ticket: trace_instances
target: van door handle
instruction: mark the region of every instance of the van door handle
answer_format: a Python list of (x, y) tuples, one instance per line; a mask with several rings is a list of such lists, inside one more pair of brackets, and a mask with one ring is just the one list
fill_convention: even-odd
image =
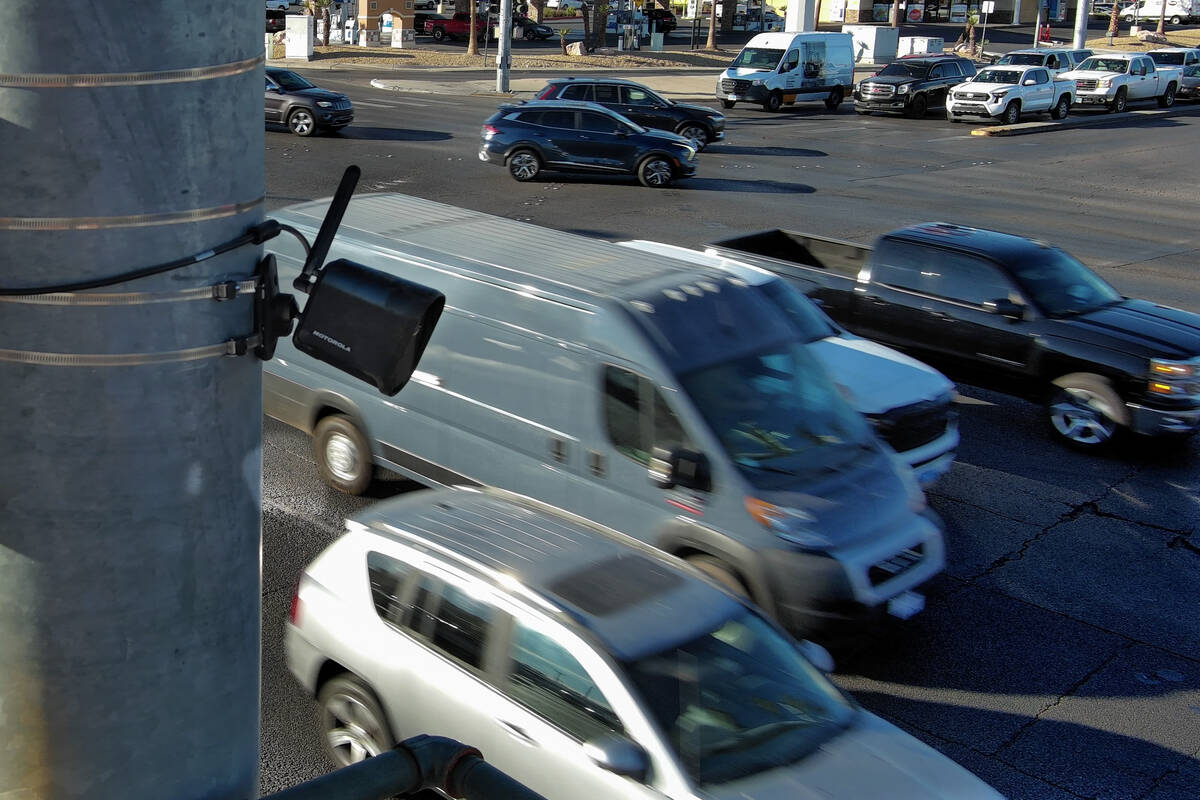
[(549, 452), (554, 461), (561, 464), (567, 460), (567, 446), (563, 439), (556, 437), (551, 437), (549, 441)]
[(509, 735), (525, 744), (532, 746), (536, 746), (536, 741), (525, 732), (523, 728), (513, 723), (498, 718), (497, 721), (509, 734)]

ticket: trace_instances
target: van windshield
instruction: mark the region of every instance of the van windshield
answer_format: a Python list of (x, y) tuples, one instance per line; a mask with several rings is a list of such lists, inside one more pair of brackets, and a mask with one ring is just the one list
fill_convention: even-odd
[(781, 49), (752, 48), (748, 47), (742, 50), (730, 65), (734, 68), (744, 68), (762, 70), (774, 70), (782, 58), (785, 51)]
[(634, 686), (690, 776), (699, 785), (721, 784), (803, 759), (853, 723), (855, 707), (816, 669), (803, 658), (791, 642), (755, 614), (746, 609), (712, 631), (666, 651), (625, 665)]
[(791, 340), (679, 375), (683, 387), (733, 462), (752, 484), (761, 485), (764, 471), (798, 475), (826, 469), (835, 450), (849, 454), (869, 445), (870, 432), (863, 418), (851, 408), (822, 367), (801, 341)]

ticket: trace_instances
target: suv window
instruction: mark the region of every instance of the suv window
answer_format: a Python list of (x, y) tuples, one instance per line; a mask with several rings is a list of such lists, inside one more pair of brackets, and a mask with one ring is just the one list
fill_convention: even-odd
[(623, 103), (634, 105), (658, 105), (644, 90), (634, 87), (623, 86), (621, 90), (622, 99)]
[(576, 112), (572, 110), (562, 109), (554, 109), (541, 112), (540, 125), (559, 128), (574, 129), (576, 126)]
[(595, 98), (595, 102), (600, 103), (608, 103), (615, 104), (620, 102), (618, 87), (613, 85), (597, 84), (594, 86)]
[(945, 69), (944, 70), (945, 65), (941, 64), (935, 64), (931, 69), (929, 75), (929, 79), (934, 79), (941, 78), (946, 76)]
[(573, 84), (566, 87), (561, 94), (561, 98), (565, 100), (591, 101), (592, 97), (592, 86), (588, 85)]
[(410, 565), (377, 552), (369, 552), (367, 556), (368, 574), (374, 606), (381, 619), (394, 625), (402, 625), (408, 606), (402, 604), (401, 596), (406, 578), (414, 571)]
[(481, 670), (486, 639), (497, 612), (488, 604), (474, 599), (458, 588), (427, 575), (423, 575), (412, 605), (406, 627), (428, 640), (432, 646), (454, 660), (466, 666)]
[(637, 462), (648, 465), (653, 447), (676, 447), (684, 444), (685, 438), (681, 425), (661, 394), (649, 380), (630, 371), (614, 366), (606, 366), (604, 377), (604, 407), (605, 423), (609, 438), (618, 451)]
[(512, 665), (504, 688), (512, 698), (578, 740), (585, 741), (609, 732), (622, 733), (623, 727), (608, 701), (581, 665), (566, 649), (546, 635), (518, 623), (514, 627), (510, 656)]

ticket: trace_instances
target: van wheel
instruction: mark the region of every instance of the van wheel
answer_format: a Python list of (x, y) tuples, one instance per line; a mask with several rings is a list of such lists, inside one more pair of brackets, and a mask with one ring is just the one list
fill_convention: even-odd
[(369, 440), (346, 415), (331, 415), (320, 420), (313, 432), (313, 447), (319, 473), (322, 480), (335, 489), (351, 495), (359, 495), (366, 491), (372, 481), (374, 468)]
[(764, 111), (775, 112), (779, 111), (783, 103), (782, 95), (777, 89), (769, 93), (763, 104)]
[(380, 754), (393, 747), (394, 741), (380, 703), (368, 685), (356, 676), (346, 673), (330, 679), (320, 690), (317, 698), (324, 749), (335, 765), (340, 768)]
[(1157, 103), (1160, 108), (1168, 108), (1174, 105), (1176, 93), (1176, 86), (1171, 82), (1163, 94), (1157, 98)]
[(721, 102), (723, 108), (727, 109), (731, 109), (735, 107), (736, 101), (724, 99)]
[(1126, 413), (1124, 404), (1108, 382), (1100, 376), (1086, 373), (1077, 373), (1064, 376), (1056, 380), (1047, 407), (1048, 418), (1052, 431), (1067, 444), (1082, 450), (1098, 450), (1109, 444), (1120, 427), (1126, 423)]
[(720, 560), (712, 556), (699, 554), (686, 557), (686, 561), (694, 567), (739, 597), (751, 600), (748, 590), (739, 577)]
[(1051, 110), (1050, 115), (1054, 120), (1063, 120), (1068, 116), (1071, 103), (1069, 95), (1063, 95), (1053, 109)]
[(1173, 25), (1178, 25), (1182, 23), (1182, 18), (1176, 15), (1170, 18), (1170, 23)]
[(843, 91), (841, 87), (836, 87), (831, 92), (824, 102), (827, 109), (833, 111), (837, 109), (843, 101), (844, 97)]

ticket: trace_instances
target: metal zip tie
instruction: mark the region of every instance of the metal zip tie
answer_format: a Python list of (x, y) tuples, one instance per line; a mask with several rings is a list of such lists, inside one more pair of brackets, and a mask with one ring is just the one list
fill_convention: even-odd
[(106, 217), (0, 217), (0, 230), (47, 231), (111, 229), (115, 228), (156, 226), (205, 221), (238, 215), (254, 209), (265, 201), (265, 195), (250, 201), (182, 211)]
[(84, 88), (162, 84), (187, 82), (227, 77), (249, 72), (265, 61), (265, 54), (225, 64), (171, 70), (116, 73), (52, 73), (0, 74), (0, 88)]
[(259, 343), (259, 337), (255, 335), (244, 339), (233, 339), (217, 344), (179, 350), (148, 353), (116, 354), (86, 354), (54, 353), (0, 349), (0, 361), (33, 365), (95, 367), (119, 367), (192, 361), (221, 356), (240, 356), (252, 351)]
[[(212, 286), (192, 288), (174, 292), (152, 293), (63, 293), (34, 295), (0, 296), (0, 302), (10, 302), (26, 304), (64, 306), (126, 306), (210, 299), (216, 299), (218, 291), (225, 283)], [(236, 282), (236, 295), (254, 294), (259, 281), (253, 279)]]

